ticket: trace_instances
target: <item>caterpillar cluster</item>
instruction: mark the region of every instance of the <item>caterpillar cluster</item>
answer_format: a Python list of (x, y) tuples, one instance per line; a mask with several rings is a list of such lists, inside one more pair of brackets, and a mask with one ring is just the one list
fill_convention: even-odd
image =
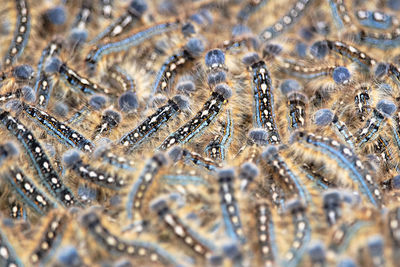
[(400, 256), (400, 0), (292, 0), (278, 1), (256, 0), (127, 0), (123, 1), (101, 0), (2, 0), (0, 10), (0, 160), (0, 266), (248, 266), (397, 266)]

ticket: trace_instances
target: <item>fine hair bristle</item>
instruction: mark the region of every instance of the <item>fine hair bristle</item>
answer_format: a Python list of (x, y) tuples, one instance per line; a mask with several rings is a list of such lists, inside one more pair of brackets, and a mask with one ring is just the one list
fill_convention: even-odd
[(32, 103), (36, 100), (36, 96), (34, 91), (32, 87), (28, 86), (23, 86), (21, 90), (22, 94), (23, 97), (26, 102)]

